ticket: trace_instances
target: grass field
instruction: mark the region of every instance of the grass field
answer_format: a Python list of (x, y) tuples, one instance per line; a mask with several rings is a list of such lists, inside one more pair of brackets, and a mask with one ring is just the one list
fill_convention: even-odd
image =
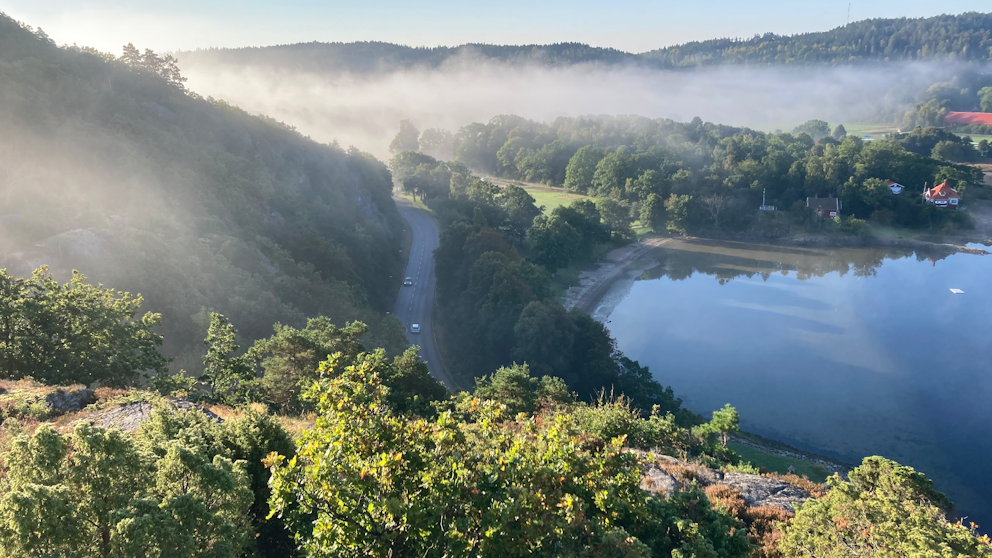
[(806, 461), (784, 457), (779, 455), (761, 451), (752, 447), (730, 442), (728, 447), (755, 466), (760, 467), (783, 474), (787, 473), (790, 465), (794, 467), (796, 474), (807, 477), (814, 482), (822, 483), (831, 474), (826, 468)]
[(577, 200), (582, 199), (592, 199), (587, 196), (570, 192), (563, 189), (550, 187), (526, 184), (520, 184), (536, 201), (536, 205), (545, 207), (544, 214), (549, 214), (554, 208), (564, 205), (568, 205)]

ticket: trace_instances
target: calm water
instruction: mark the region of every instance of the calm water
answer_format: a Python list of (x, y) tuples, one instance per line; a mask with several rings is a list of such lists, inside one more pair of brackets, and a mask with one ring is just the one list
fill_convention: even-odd
[[(992, 526), (992, 256), (931, 254), (870, 249), (822, 250), (724, 242), (675, 240), (612, 288), (595, 314), (606, 322), (625, 354), (649, 366), (657, 380), (672, 387), (690, 409), (706, 414), (728, 402), (739, 408), (744, 429), (854, 463), (866, 455), (880, 454), (923, 471), (957, 503), (957, 510), (987, 528)], [(962, 289), (964, 294), (951, 294), (950, 288)]]

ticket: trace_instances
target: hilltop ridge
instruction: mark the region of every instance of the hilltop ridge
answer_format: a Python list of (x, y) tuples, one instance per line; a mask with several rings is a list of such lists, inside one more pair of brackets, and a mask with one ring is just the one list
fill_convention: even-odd
[(943, 15), (927, 18), (867, 19), (825, 31), (790, 35), (767, 33), (750, 38), (717, 38), (680, 44), (640, 53), (633, 53), (575, 42), (517, 45), (467, 44), (457, 46), (415, 47), (376, 41), (356, 42), (312, 42), (270, 46), (197, 50), (177, 53), (183, 64), (255, 65), (316, 72), (337, 71), (372, 73), (414, 68), (435, 68), (460, 58), (479, 59), (508, 64), (530, 63), (551, 66), (564, 66), (592, 63), (614, 66), (630, 65), (658, 69), (684, 68), (720, 64), (772, 64), (809, 65), (947, 59), (987, 63), (992, 57), (992, 14), (970, 12), (959, 15)]

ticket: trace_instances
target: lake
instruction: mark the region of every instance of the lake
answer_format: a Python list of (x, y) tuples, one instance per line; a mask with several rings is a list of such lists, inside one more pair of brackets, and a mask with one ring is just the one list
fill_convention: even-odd
[(740, 410), (742, 429), (855, 464), (865, 455), (882, 455), (926, 473), (957, 504), (957, 511), (987, 528), (992, 525), (992, 256), (916, 252), (904, 249), (825, 249), (696, 240), (673, 240), (643, 258), (627, 277), (615, 283), (592, 314), (606, 323), (624, 354), (649, 366), (655, 378), (682, 397), (686, 407), (705, 415), (729, 402)]

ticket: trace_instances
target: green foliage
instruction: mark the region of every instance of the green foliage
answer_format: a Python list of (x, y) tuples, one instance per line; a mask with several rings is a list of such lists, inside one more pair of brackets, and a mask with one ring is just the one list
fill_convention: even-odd
[(143, 302), (141, 296), (134, 297), (127, 293), (88, 284), (82, 274), (74, 271), (70, 282), (59, 284), (45, 267), (40, 267), (28, 278), (14, 277), (0, 269), (0, 374), (5, 380), (29, 377), (48, 384), (69, 384), (76, 383), (121, 386), (132, 384), (142, 371), (163, 372), (167, 361), (158, 351), (163, 338), (151, 330), (161, 322), (161, 315), (146, 312), (140, 319), (136, 316)]
[(565, 180), (563, 184), (566, 189), (581, 193), (586, 193), (593, 185), (593, 180), (597, 166), (604, 155), (601, 150), (592, 145), (587, 145), (578, 149), (569, 162), (566, 168), (566, 173)]
[(810, 120), (798, 126), (793, 130), (793, 134), (797, 135), (804, 133), (812, 137), (814, 141), (818, 140), (823, 137), (831, 136), (830, 125), (825, 121), (813, 119), (815, 120)]
[(420, 134), (419, 130), (414, 126), (410, 120), (404, 119), (400, 121), (399, 130), (389, 146), (390, 153), (394, 155), (403, 152), (415, 152), (419, 150), (420, 144), (419, 138)]
[(411, 347), (390, 362), (382, 348), (367, 354), (360, 340), (367, 331), (365, 324), (358, 322), (347, 324), (345, 328), (337, 328), (325, 317), (312, 318), (303, 330), (276, 324), (274, 336), (256, 342), (244, 355), (234, 356), (238, 349), (235, 340), (237, 332), (223, 316), (213, 314), (207, 339), (208, 351), (205, 357), (205, 372), (200, 381), (208, 387), (207, 399), (235, 406), (256, 402), (263, 402), (283, 412), (298, 414), (311, 410), (302, 395), (327, 372), (320, 367), (328, 355), (334, 354), (342, 364), (349, 364), (364, 355), (375, 360), (380, 376), (389, 389), (389, 401), (395, 412), (433, 416), (433, 403), (448, 398), (447, 388), (432, 378), (426, 364), (418, 357), (419, 347)]
[(133, 69), (152, 73), (160, 77), (168, 84), (182, 91), (186, 91), (184, 84), (188, 79), (181, 75), (177, 60), (171, 55), (160, 56), (150, 49), (146, 49), (142, 55), (131, 42), (123, 47), (123, 51), (120, 61)]
[(283, 455), (292, 455), (295, 450), (294, 443), (275, 417), (254, 411), (249, 411), (242, 415), (227, 421), (219, 430), (218, 439), (231, 459), (245, 462), (251, 490), (254, 496), (249, 511), (254, 539), (249, 548), (253, 547), (260, 557), (273, 558), (290, 558), (296, 555), (296, 546), (281, 520), (275, 518), (267, 519), (270, 511), (268, 501), (270, 493), (268, 485), (270, 474), (262, 462), (265, 457), (273, 452)]
[(608, 396), (602, 392), (594, 403), (576, 405), (571, 410), (579, 424), (582, 432), (607, 440), (622, 437), (628, 447), (670, 455), (685, 459), (701, 456), (706, 452), (706, 440), (694, 435), (691, 430), (679, 424), (674, 414), (663, 412), (660, 407), (655, 407), (646, 418), (630, 397), (623, 396)]
[(978, 150), (981, 157), (986, 158), (992, 157), (992, 147), (987, 139), (982, 139), (978, 144)]
[(615, 240), (624, 241), (628, 241), (635, 236), (631, 227), (632, 220), (630, 203), (625, 200), (617, 200), (610, 198), (599, 200), (597, 206), (602, 214), (603, 222), (610, 233)]
[(234, 406), (254, 402), (261, 401), (261, 387), (255, 372), (255, 366), (257, 362), (257, 355), (251, 352), (239, 356), (235, 356), (239, 349), (235, 339), (237, 333), (226, 317), (212, 312), (206, 340), (207, 352), (203, 358), (204, 371), (200, 379), (208, 388), (208, 397), (214, 401)]
[(847, 136), (847, 132), (843, 124), (838, 124), (834, 129), (833, 133), (831, 135), (832, 138), (838, 141), (840, 141)]
[[(472, 144), (473, 159), (462, 162), (497, 160), (515, 149), (538, 151), (553, 143), (580, 146), (566, 169), (567, 188), (601, 197), (597, 226), (610, 230), (619, 239), (630, 238), (629, 220), (633, 217), (655, 221), (654, 230), (665, 228), (681, 235), (705, 228), (726, 232), (742, 232), (769, 222), (769, 216), (759, 222), (757, 207), (764, 202), (787, 209), (809, 197), (840, 197), (845, 214), (866, 220), (878, 211), (890, 224), (917, 228), (932, 225), (923, 207), (909, 203), (909, 197), (894, 196), (877, 184), (891, 180), (903, 184), (913, 193), (921, 191), (924, 184), (934, 184), (945, 166), (959, 174), (966, 187), (982, 188), (983, 178), (970, 167), (958, 163), (973, 161), (980, 155), (969, 139), (935, 127), (937, 123), (867, 142), (839, 127), (832, 132), (827, 122), (812, 120), (798, 127), (795, 134), (767, 134), (748, 129), (715, 125), (698, 119), (685, 123), (631, 116), (584, 118), (560, 118), (550, 125), (507, 116), (468, 126), (455, 135), (455, 143)], [(495, 205), (480, 197), (473, 201), (482, 207), (493, 226), (503, 230)], [(818, 220), (801, 218), (785, 224), (820, 233), (824, 224)], [(673, 204), (676, 210), (664, 220), (657, 199)], [(552, 268), (562, 265), (564, 258), (542, 256), (542, 263)], [(979, 84), (984, 78), (972, 71), (958, 81)], [(480, 164), (473, 167), (488, 172), (501, 172), (499, 168)], [(557, 167), (540, 170), (543, 174), (556, 177)], [(488, 138), (486, 146), (478, 143), (481, 136)], [(570, 218), (568, 223), (587, 236)], [(932, 101), (944, 113), (942, 101)], [(516, 237), (506, 236), (516, 245)]]
[(507, 413), (512, 416), (521, 413), (531, 414), (536, 410), (539, 397), (537, 391), (538, 379), (531, 376), (528, 364), (514, 364), (509, 367), (501, 367), (491, 377), (485, 376), (476, 379), (476, 384), (473, 395), (479, 399), (493, 401), (504, 406)]
[(553, 214), (549, 217), (541, 216), (536, 217), (528, 234), (529, 246), (535, 262), (545, 267), (549, 272), (553, 273), (558, 269), (568, 266), (570, 260), (579, 252), (582, 241), (582, 237), (575, 228), (562, 218), (558, 214)]
[(706, 432), (712, 432), (718, 436), (723, 447), (726, 447), (731, 435), (740, 432), (739, 423), (739, 414), (737, 410), (728, 403), (722, 409), (713, 412), (711, 420), (700, 427)]
[(978, 91), (978, 95), (980, 100), (980, 107), (983, 112), (992, 112), (992, 86), (988, 86), (983, 88)]
[(849, 474), (850, 482), (835, 475), (827, 480), (831, 490), (822, 498), (810, 500), (801, 506), (792, 522), (784, 528), (784, 535), (779, 544), (779, 549), (785, 557), (814, 556), (964, 556), (985, 557), (992, 556), (992, 550), (988, 536), (977, 536), (973, 529), (948, 521), (949, 503), (944, 495), (934, 490), (931, 481), (913, 469), (879, 457), (866, 457), (861, 465)]
[(640, 207), (640, 220), (643, 225), (650, 226), (654, 232), (662, 233), (666, 229), (667, 215), (664, 204), (664, 199), (659, 195), (655, 193), (649, 194)]
[(832, 219), (837, 225), (839, 230), (846, 234), (863, 237), (870, 236), (871, 232), (871, 226), (864, 220), (851, 216), (837, 216)]
[(511, 243), (519, 245), (523, 240), (525, 235), (534, 222), (535, 218), (541, 215), (544, 207), (536, 207), (534, 198), (521, 187), (513, 185), (507, 185), (495, 198), (497, 206), (503, 211), (505, 218), (500, 228), (504, 235)]
[(990, 59), (992, 44), (992, 16), (984, 13), (971, 12), (960, 15), (943, 15), (927, 18), (870, 19), (856, 22), (827, 31), (784, 36), (768, 33), (744, 40), (728, 38), (681, 44), (645, 53), (643, 57), (677, 67), (731, 63), (769, 64), (841, 64), (882, 60), (887, 61), (948, 59), (986, 61)]
[[(549, 217), (537, 217), (528, 233), (532, 260), (551, 267), (547, 268), (524, 261), (492, 224), (501, 222), (505, 215), (498, 192), (489, 193), (488, 183), (477, 181), (469, 190), (470, 203), (449, 199), (439, 211), (449, 223), (442, 231), (440, 245), (435, 254), (438, 283), (439, 315), (444, 322), (450, 368), (464, 380), (522, 361), (539, 374), (558, 377), (582, 399), (588, 399), (604, 388), (634, 396), (636, 404), (646, 411), (659, 404), (667, 412), (677, 413), (681, 405), (669, 388), (663, 388), (645, 368), (616, 351), (615, 342), (602, 325), (580, 312), (567, 312), (552, 297), (547, 271), (566, 263), (566, 258), (586, 256), (594, 244), (609, 240), (609, 228), (601, 222), (601, 212), (591, 200), (580, 200), (569, 206), (556, 207)], [(629, 229), (629, 208), (625, 217)]]
[(642, 472), (634, 454), (621, 451), (622, 439), (612, 440), (597, 448), (584, 445), (572, 417), (554, 414), (541, 420), (523, 417), (507, 422), (503, 405), (471, 398), (466, 403), (479, 420), (464, 423), (447, 411), (431, 422), (395, 416), (384, 403), (386, 393), (371, 362), (362, 361), (341, 370), (309, 392), (318, 406), (317, 424), (300, 437), (295, 458), (274, 454), (267, 461), (272, 468), (272, 508), (284, 517), (309, 556), (533, 556), (537, 555), (626, 556), (676, 555), (745, 556), (749, 548), (737, 521), (712, 509), (699, 491), (679, 492), (665, 502), (649, 498), (639, 487)]
[(81, 422), (67, 437), (44, 425), (30, 437), (23, 435), (14, 440), (10, 452), (4, 455), (8, 484), (0, 500), (0, 556), (67, 556), (90, 557), (130, 556), (225, 557), (237, 557), (250, 541), (245, 515), (252, 499), (244, 461), (234, 462), (220, 455), (211, 455), (177, 440), (167, 441), (156, 454), (118, 430), (104, 430)]
[(666, 226), (669, 231), (684, 235), (687, 231), (688, 221), (689, 216), (688, 209), (688, 205), (692, 200), (692, 196), (686, 195), (678, 195), (673, 192), (664, 203), (667, 219)]
[[(310, 318), (305, 328), (299, 329), (275, 323), (274, 333), (271, 337), (257, 341), (251, 351), (254, 358), (260, 361), (263, 372), (262, 383), (266, 400), (283, 412), (298, 413), (305, 409), (299, 396), (318, 376), (319, 364), (331, 354), (342, 353), (345, 359), (353, 359), (364, 350), (358, 340), (367, 332), (366, 326), (358, 322), (353, 322), (340, 329), (335, 326), (325, 317)], [(256, 375), (253, 369), (252, 376)]]
[(152, 389), (162, 396), (182, 398), (186, 398), (194, 393), (197, 379), (186, 375), (186, 370), (180, 370), (179, 374), (170, 374), (164, 371), (155, 375), (151, 379), (151, 385)]

